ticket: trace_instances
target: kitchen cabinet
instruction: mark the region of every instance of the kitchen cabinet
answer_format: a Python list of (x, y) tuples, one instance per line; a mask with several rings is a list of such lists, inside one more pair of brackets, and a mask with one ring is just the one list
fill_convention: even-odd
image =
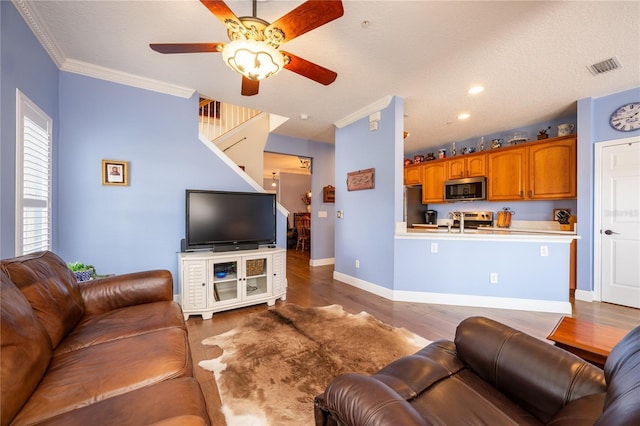
[(424, 164), (422, 170), (422, 204), (433, 203), (444, 203), (444, 185), (447, 175), (447, 163), (444, 161), (435, 161)]
[(185, 320), (191, 315), (202, 315), (203, 319), (211, 319), (214, 312), (263, 303), (272, 306), (278, 298), (286, 300), (286, 250), (266, 248), (239, 252), (188, 252), (179, 254), (181, 302)]
[(528, 147), (528, 178), (529, 186), (528, 199), (541, 199), (545, 200), (558, 199), (571, 199), (577, 196), (576, 174), (577, 170), (576, 157), (576, 139), (574, 137), (565, 140), (535, 145)]
[(404, 185), (420, 185), (422, 182), (421, 173), (423, 164), (419, 163), (420, 164), (415, 164), (409, 165), (404, 167)]
[(469, 154), (467, 155), (455, 157), (447, 161), (448, 167), (448, 171), (447, 175), (448, 179), (456, 179), (472, 177), (481, 177), (486, 176), (486, 154)]
[(510, 148), (497, 150), (488, 154), (487, 199), (491, 201), (508, 200), (519, 200), (524, 199), (526, 187), (526, 149), (524, 146), (520, 148)]
[(504, 148), (487, 153), (487, 200), (493, 201), (538, 200), (571, 199), (576, 198), (576, 139), (574, 135), (541, 142), (534, 142), (514, 147)]

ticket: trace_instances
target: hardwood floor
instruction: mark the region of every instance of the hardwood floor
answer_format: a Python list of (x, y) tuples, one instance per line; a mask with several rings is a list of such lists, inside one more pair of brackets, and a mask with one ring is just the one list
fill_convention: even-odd
[[(309, 254), (289, 249), (287, 257), (287, 274), (288, 286), (287, 301), (277, 303), (293, 303), (303, 306), (320, 306), (339, 304), (350, 313), (368, 312), (380, 320), (396, 327), (403, 327), (430, 340), (452, 339), (459, 321), (470, 316), (485, 316), (513, 327), (540, 339), (545, 340), (562, 316), (561, 314), (482, 308), (401, 302), (394, 302), (358, 289), (333, 279), (333, 266), (309, 267)], [(213, 374), (197, 366), (199, 361), (217, 357), (220, 353), (214, 348), (200, 344), (202, 340), (234, 328), (247, 315), (265, 310), (266, 304), (214, 314), (212, 320), (203, 320), (199, 317), (191, 317), (187, 322), (195, 373), (205, 395), (211, 420), (213, 425), (225, 425), (224, 418), (221, 413), (221, 404)], [(640, 310), (607, 303), (572, 301), (573, 317), (596, 323), (629, 330), (640, 324)]]

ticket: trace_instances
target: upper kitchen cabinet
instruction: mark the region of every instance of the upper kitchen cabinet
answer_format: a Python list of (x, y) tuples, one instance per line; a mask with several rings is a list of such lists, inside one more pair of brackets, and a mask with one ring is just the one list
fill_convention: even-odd
[(409, 165), (404, 167), (404, 185), (420, 185), (422, 182), (422, 178), (421, 174), (422, 168), (422, 163), (417, 163), (419, 164), (415, 164)]
[(528, 199), (542, 199), (546, 200), (557, 199), (571, 199), (577, 196), (576, 174), (577, 170), (576, 155), (576, 137), (546, 144), (535, 145), (528, 148), (529, 188)]
[(487, 193), (488, 200), (495, 201), (571, 199), (576, 197), (576, 139), (574, 135), (569, 137), (556, 138), (552, 140), (522, 145), (516, 147), (500, 149), (488, 154), (487, 162), (488, 166)]
[(447, 162), (441, 161), (432, 162), (424, 164), (422, 168), (422, 204), (435, 203), (444, 203), (444, 185), (447, 175)]
[(520, 200), (525, 198), (526, 184), (526, 147), (519, 148), (510, 148), (497, 150), (488, 154), (487, 199), (492, 201), (509, 200)]
[(467, 156), (461, 156), (455, 157), (447, 161), (448, 165), (447, 179), (455, 179), (473, 177), (481, 177), (486, 176), (487, 171), (486, 168), (486, 154), (474, 154)]

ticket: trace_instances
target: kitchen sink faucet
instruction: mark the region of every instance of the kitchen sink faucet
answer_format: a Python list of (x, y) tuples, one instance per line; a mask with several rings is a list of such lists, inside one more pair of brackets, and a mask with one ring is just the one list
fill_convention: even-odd
[(464, 233), (464, 215), (465, 215), (463, 211), (456, 211), (448, 213), (450, 214), (448, 215), (454, 220), (459, 217), (460, 233)]

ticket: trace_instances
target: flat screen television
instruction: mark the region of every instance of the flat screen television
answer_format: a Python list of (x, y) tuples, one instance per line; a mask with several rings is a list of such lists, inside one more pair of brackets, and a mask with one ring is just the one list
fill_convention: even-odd
[(226, 251), (255, 249), (262, 245), (271, 245), (276, 243), (276, 203), (275, 194), (200, 190), (186, 190), (186, 233), (184, 249), (188, 251), (201, 250)]

